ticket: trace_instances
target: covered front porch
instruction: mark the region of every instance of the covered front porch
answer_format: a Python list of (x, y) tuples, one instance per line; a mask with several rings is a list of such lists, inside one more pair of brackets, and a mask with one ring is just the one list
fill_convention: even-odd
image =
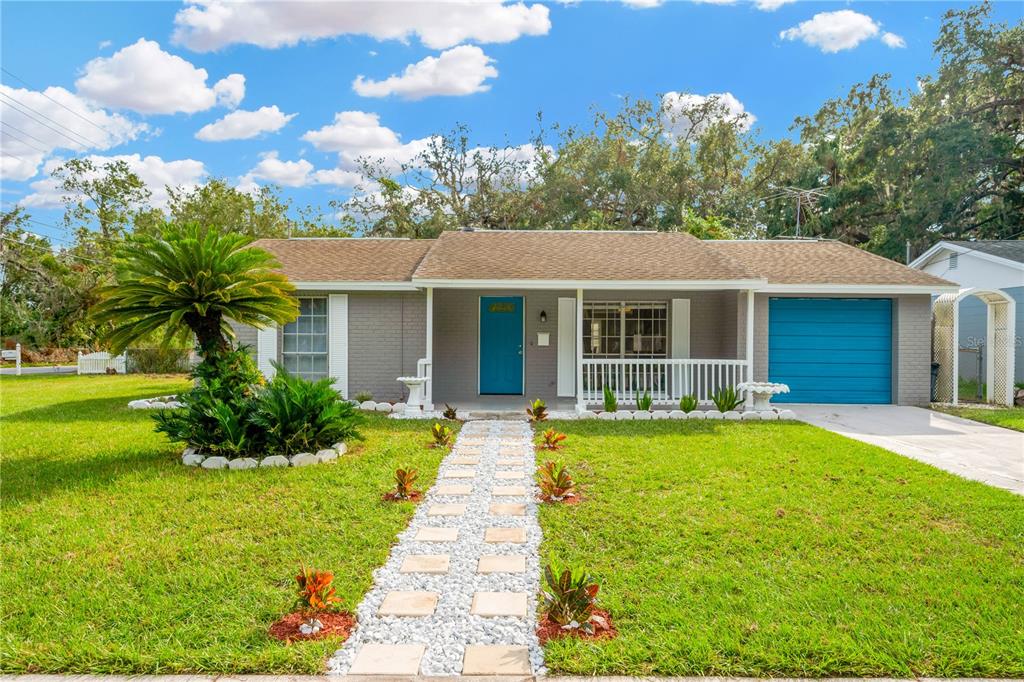
[(534, 398), (544, 399), (552, 411), (600, 409), (607, 388), (625, 410), (633, 408), (637, 396), (649, 392), (655, 407), (674, 408), (684, 395), (693, 395), (701, 405), (710, 404), (714, 393), (752, 378), (754, 293), (747, 289), (709, 288), (656, 288), (648, 285), (643, 288), (426, 288), (426, 354), (419, 364), (419, 373), (427, 379), (424, 400), (427, 409), (443, 409), (446, 404), (474, 412), (503, 412), (521, 410)]

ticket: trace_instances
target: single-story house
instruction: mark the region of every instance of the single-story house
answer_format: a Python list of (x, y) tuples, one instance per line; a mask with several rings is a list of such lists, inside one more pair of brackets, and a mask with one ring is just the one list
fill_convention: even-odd
[[(976, 292), (1001, 292), (1015, 303), (1014, 335), (1015, 381), (1024, 382), (1024, 240), (944, 241), (938, 242), (910, 263), (911, 267), (957, 283), (963, 288)], [(980, 298), (968, 295), (959, 303), (958, 344), (967, 352), (960, 357), (959, 374), (962, 379), (979, 379), (979, 365), (986, 363), (985, 350), (991, 347), (988, 330), (988, 304)], [(981, 358), (976, 354), (979, 348), (983, 349)]]
[(606, 385), (628, 406), (638, 393), (650, 391), (656, 406), (675, 405), (684, 393), (707, 405), (714, 390), (752, 379), (787, 383), (792, 391), (776, 400), (802, 402), (926, 404), (930, 397), (930, 304), (932, 295), (958, 290), (955, 284), (842, 243), (810, 240), (703, 241), (685, 233), (589, 231), (500, 231), (468, 230), (446, 232), (434, 240), (382, 239), (262, 239), (255, 244), (273, 253), (298, 291), (301, 315), (281, 329), (237, 328), (239, 341), (254, 348), (262, 371), (272, 373), (271, 360), (305, 377), (333, 377), (338, 390), (348, 398), (365, 391), (379, 401), (405, 398), (400, 376), (427, 376), (427, 405), (453, 404), (461, 408), (518, 407), (538, 396), (561, 408), (600, 406)]

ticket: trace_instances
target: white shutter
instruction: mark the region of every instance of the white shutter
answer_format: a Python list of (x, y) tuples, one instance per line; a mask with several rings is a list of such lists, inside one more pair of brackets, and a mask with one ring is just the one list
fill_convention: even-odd
[(334, 387), (344, 398), (349, 398), (348, 391), (348, 294), (331, 294), (328, 298), (328, 370), (330, 375), (334, 380)]
[(671, 316), (671, 357), (677, 359), (685, 359), (690, 357), (690, 299), (672, 299)]
[(557, 397), (575, 397), (576, 355), (576, 298), (558, 298), (558, 311), (556, 344), (557, 348)]
[(271, 363), (273, 361), (278, 361), (278, 328), (275, 324), (266, 328), (257, 330), (257, 341), (256, 345), (257, 357), (257, 367), (268, 380), (274, 377), (275, 370)]

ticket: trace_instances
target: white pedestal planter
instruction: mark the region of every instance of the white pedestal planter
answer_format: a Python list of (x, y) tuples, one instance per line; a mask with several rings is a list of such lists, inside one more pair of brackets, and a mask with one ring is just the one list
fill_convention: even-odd
[(428, 380), (428, 377), (414, 376), (407, 376), (405, 377), (400, 377), (396, 380), (405, 384), (408, 390), (408, 396), (405, 407), (404, 414), (409, 415), (417, 415), (423, 412), (425, 385)]
[(774, 395), (785, 393), (789, 393), (790, 390), (787, 384), (768, 382), (743, 382), (737, 385), (737, 390), (745, 391), (751, 395), (753, 400), (752, 410), (760, 412), (771, 410), (770, 401)]

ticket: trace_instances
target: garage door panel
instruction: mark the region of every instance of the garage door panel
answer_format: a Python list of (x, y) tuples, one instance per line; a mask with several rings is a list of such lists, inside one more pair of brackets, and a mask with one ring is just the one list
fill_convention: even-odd
[(770, 338), (769, 351), (776, 350), (807, 350), (832, 351), (840, 350), (847, 351), (880, 351), (891, 354), (891, 337), (887, 336), (865, 337), (823, 337), (803, 335), (775, 335)]
[(842, 364), (824, 362), (812, 363), (790, 363), (776, 363), (774, 367), (778, 373), (791, 377), (824, 377), (837, 378), (848, 377), (852, 378), (863, 377), (881, 378), (889, 383), (890, 375), (889, 367), (878, 363)]
[(769, 380), (789, 384), (790, 393), (775, 397), (780, 402), (871, 403), (891, 403), (892, 361), (892, 305), (890, 299), (817, 299), (779, 298), (769, 300)]

